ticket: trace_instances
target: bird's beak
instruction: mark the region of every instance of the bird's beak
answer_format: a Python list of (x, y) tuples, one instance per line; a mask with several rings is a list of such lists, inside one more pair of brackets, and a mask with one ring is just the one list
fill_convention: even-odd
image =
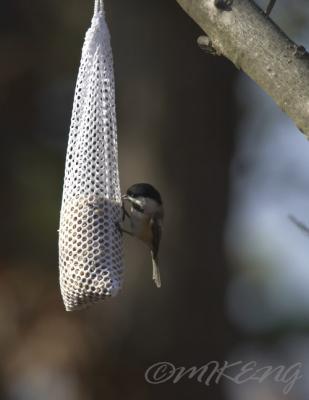
[(122, 196), (122, 200), (124, 201), (128, 201), (133, 204), (139, 204), (139, 201), (133, 197), (130, 196), (126, 194)]
[(121, 197), (123, 201), (128, 201), (132, 203), (136, 202), (134, 201), (136, 200), (132, 197), (126, 194)]

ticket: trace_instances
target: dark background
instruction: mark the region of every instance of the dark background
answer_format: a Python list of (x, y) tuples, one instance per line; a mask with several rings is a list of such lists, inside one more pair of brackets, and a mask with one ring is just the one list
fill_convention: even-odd
[(177, 384), (151, 385), (145, 382), (144, 373), (149, 366), (159, 361), (169, 361), (178, 366), (200, 366), (212, 360), (222, 361), (242, 336), (229, 321), (225, 307), (225, 296), (229, 275), (225, 258), (223, 237), (229, 197), (229, 168), (233, 154), (235, 133), (242, 112), (236, 107), (235, 93), (237, 70), (227, 60), (206, 55), (197, 47), (196, 40), (201, 31), (173, 0), (146, 1), (142, 0), (118, 1), (106, 0), (106, 11), (111, 32), (115, 66), (121, 190), (138, 181), (148, 181), (158, 187), (164, 199), (166, 213), (164, 234), (160, 256), (163, 286), (160, 291), (155, 288), (150, 278), (151, 262), (146, 248), (130, 238), (126, 239), (126, 277), (124, 287), (119, 296), (81, 312), (66, 313), (62, 304), (58, 282), (57, 233), (62, 190), (65, 156), (75, 84), (84, 36), (92, 17), (93, 1), (68, 0), (30, 1), (1, 1), (0, 26), (0, 97), (1, 141), (0, 174), (2, 185), (0, 204), (1, 231), (0, 280), (0, 397), (4, 399), (121, 399), (125, 397), (137, 399), (173, 398), (182, 399), (224, 399), (221, 385), (212, 384), (209, 388), (194, 381), (184, 380)]

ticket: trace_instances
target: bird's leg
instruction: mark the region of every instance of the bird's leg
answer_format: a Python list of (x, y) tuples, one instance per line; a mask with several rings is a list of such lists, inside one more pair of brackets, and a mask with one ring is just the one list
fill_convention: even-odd
[(269, 16), (275, 4), (276, 0), (270, 0), (265, 12), (266, 15)]
[(124, 202), (122, 202), (122, 207), (121, 205), (122, 211), (122, 217), (121, 222), (119, 221), (118, 220), (115, 224), (117, 229), (120, 233), (122, 236), (124, 232), (132, 236), (134, 236), (132, 232), (125, 229), (122, 225), (125, 221), (126, 216), (129, 220), (131, 220), (131, 216), (124, 206)]

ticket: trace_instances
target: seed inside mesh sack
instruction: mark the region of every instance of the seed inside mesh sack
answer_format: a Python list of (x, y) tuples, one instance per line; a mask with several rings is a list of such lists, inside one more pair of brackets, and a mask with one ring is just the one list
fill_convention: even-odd
[(115, 223), (120, 220), (121, 210), (119, 203), (109, 201), (102, 197), (90, 196), (78, 198), (67, 199), (63, 205), (61, 213), (60, 246), (59, 250), (61, 267), (60, 272), (60, 280), (61, 290), (65, 306), (68, 311), (83, 308), (89, 304), (95, 303), (107, 297), (116, 295), (121, 287), (122, 277), (122, 253), (120, 235)]

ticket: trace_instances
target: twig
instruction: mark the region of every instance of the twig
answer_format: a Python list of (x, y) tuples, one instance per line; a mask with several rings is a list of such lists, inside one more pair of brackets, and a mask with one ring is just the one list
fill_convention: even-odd
[(288, 217), (291, 221), (292, 222), (301, 230), (308, 235), (309, 235), (309, 227), (302, 222), (298, 220), (295, 216), (291, 215), (288, 216)]
[(275, 4), (276, 0), (270, 0), (270, 1), (266, 9), (266, 15), (269, 16)]

